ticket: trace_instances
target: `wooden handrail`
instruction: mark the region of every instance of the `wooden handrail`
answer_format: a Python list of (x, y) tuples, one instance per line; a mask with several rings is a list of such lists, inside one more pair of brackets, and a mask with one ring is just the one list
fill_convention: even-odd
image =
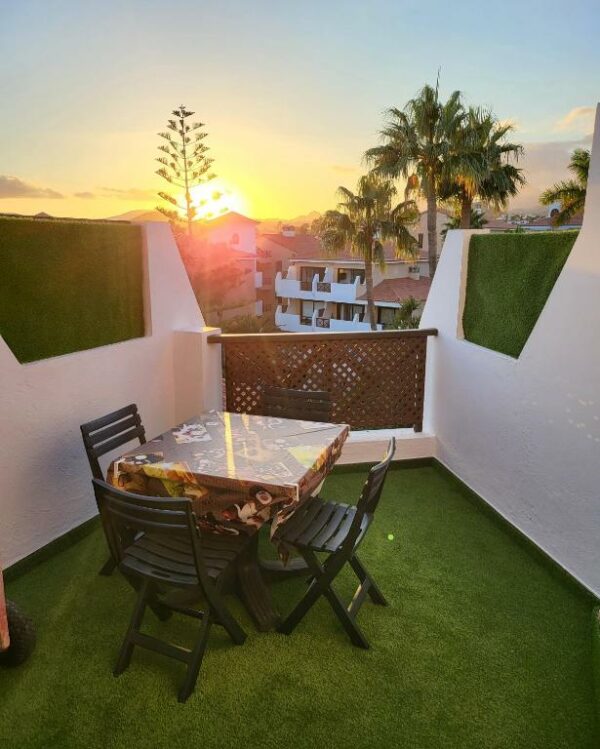
[(436, 328), (392, 330), (357, 332), (359, 331), (340, 331), (325, 333), (312, 332), (284, 333), (211, 334), (207, 339), (209, 343), (241, 343), (259, 339), (263, 340), (267, 339), (277, 343), (333, 340), (338, 339), (367, 340), (375, 336), (379, 339), (386, 338), (392, 339), (418, 337), (438, 336), (438, 331)]

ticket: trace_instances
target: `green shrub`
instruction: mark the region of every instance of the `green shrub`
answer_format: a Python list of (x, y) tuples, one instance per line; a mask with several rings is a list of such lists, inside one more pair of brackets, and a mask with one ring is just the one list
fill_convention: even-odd
[(469, 341), (516, 358), (519, 356), (541, 312), (571, 250), (577, 236), (577, 231), (535, 232), (485, 234), (471, 236), (469, 248), (467, 285), (463, 323), (465, 338)]
[(144, 336), (142, 239), (140, 226), (121, 223), (0, 217), (0, 333), (20, 362), (30, 362)]

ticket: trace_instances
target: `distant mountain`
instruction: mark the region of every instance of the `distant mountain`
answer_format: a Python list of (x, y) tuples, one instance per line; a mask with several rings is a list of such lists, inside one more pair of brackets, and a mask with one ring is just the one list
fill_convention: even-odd
[(264, 233), (278, 233), (282, 225), (292, 225), (298, 228), (304, 224), (309, 224), (322, 215), (316, 211), (312, 211), (307, 214), (285, 219), (277, 218), (271, 218), (260, 220), (258, 228), (259, 232)]
[(154, 210), (132, 210), (125, 213), (109, 217), (108, 220), (140, 221), (161, 221), (165, 222), (169, 220), (161, 212)]

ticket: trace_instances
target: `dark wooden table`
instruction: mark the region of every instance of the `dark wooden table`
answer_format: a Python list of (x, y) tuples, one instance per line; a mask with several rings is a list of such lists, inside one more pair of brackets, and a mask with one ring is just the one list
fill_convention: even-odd
[[(272, 629), (279, 621), (258, 555), (258, 530), (269, 521), (272, 538), (277, 529), (323, 481), (338, 458), (349, 431), (348, 425), (343, 425), (214, 411), (195, 417), (121, 456), (109, 467), (109, 481), (127, 490), (155, 496), (186, 496), (192, 500), (202, 533), (246, 534), (251, 538), (239, 562), (237, 578), (238, 592), (260, 631)], [(302, 566), (293, 560), (287, 566), (280, 562), (263, 563), (268, 577), (298, 573)]]

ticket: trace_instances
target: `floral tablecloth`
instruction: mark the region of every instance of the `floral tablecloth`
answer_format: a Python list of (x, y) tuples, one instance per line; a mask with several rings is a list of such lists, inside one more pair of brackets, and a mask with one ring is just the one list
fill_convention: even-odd
[(185, 496), (192, 500), (199, 525), (205, 530), (230, 534), (251, 533), (268, 520), (273, 519), (271, 535), (277, 528), (323, 480), (338, 458), (349, 431), (349, 426), (215, 411), (192, 418), (141, 446), (129, 451), (111, 464), (107, 479), (116, 486), (135, 493), (158, 496)]
[(9, 647), (9, 637), (5, 598), (3, 582), (3, 577), (1, 567), (0, 570), (0, 652)]

